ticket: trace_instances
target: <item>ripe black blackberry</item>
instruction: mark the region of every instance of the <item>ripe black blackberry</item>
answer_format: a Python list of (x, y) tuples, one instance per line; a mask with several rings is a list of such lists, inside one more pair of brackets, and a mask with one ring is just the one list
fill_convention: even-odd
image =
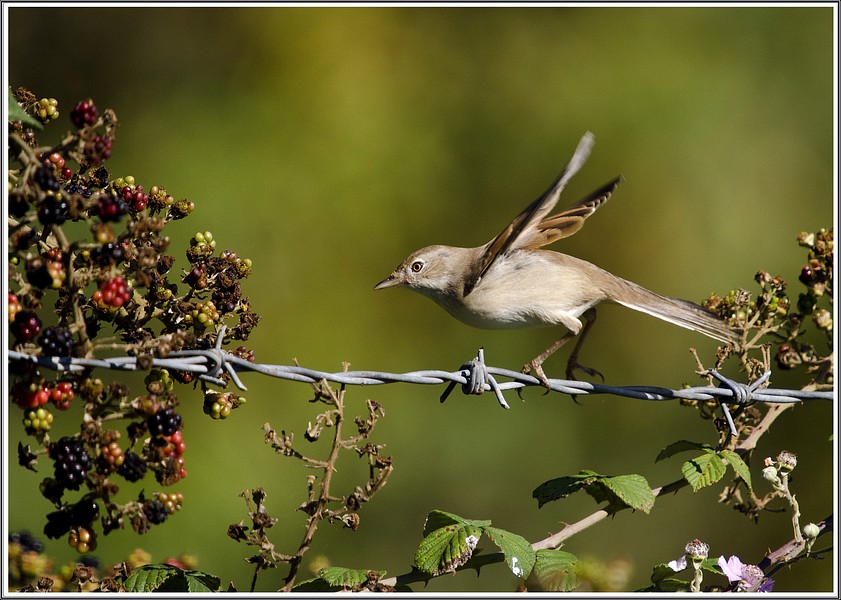
[(66, 488), (72, 490), (78, 490), (84, 480), (88, 470), (92, 468), (92, 461), (82, 442), (72, 437), (64, 436), (50, 447), (50, 455), (54, 461), (54, 471), (56, 480)]
[(118, 264), (124, 260), (124, 255), (122, 247), (112, 242), (109, 242), (97, 247), (91, 251), (91, 259), (99, 266), (107, 266), (113, 264)]
[(35, 172), (32, 177), (34, 182), (43, 190), (46, 191), (58, 192), (61, 186), (60, 182), (56, 178), (53, 169), (47, 166), (40, 166)]
[(124, 460), (122, 465), (117, 469), (117, 473), (130, 482), (134, 482), (143, 478), (147, 470), (147, 466), (142, 457), (131, 451), (124, 452)]
[(42, 224), (62, 224), (68, 219), (68, 203), (55, 196), (48, 196), (42, 203), (38, 210), (38, 218)]
[(168, 517), (168, 513), (164, 504), (164, 503), (156, 499), (145, 502), (144, 507), (144, 513), (151, 524), (162, 524)]
[(48, 356), (63, 357), (71, 356), (75, 342), (69, 329), (61, 327), (49, 327), (44, 330), (39, 341), (44, 355)]
[(160, 435), (167, 436), (171, 435), (180, 428), (183, 418), (170, 407), (160, 409), (153, 415), (148, 418), (147, 422), (150, 434), (154, 436)]

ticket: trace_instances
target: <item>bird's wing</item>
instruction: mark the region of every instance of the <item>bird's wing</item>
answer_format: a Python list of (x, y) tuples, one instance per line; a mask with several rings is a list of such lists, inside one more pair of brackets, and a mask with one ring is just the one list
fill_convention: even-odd
[[(580, 141), (571, 160), (546, 192), (523, 211), (501, 232), (487, 244), (465, 279), (463, 295), (468, 295), (475, 287), (483, 276), (498, 257), (511, 250), (524, 247), (530, 247), (536, 237), (546, 237), (539, 227), (542, 220), (556, 205), (560, 194), (566, 184), (580, 169), (586, 161), (594, 144), (594, 135), (587, 131)], [(569, 236), (581, 226), (574, 224), (574, 217), (570, 216), (571, 220), (567, 228), (571, 228)], [(569, 209), (587, 213), (579, 204)], [(560, 218), (569, 211), (565, 211), (555, 218)], [(579, 219), (583, 221), (589, 213)], [(558, 239), (564, 235), (553, 238)]]
[(573, 235), (583, 227), (584, 221), (609, 199), (623, 179), (621, 175), (577, 203), (558, 214), (541, 221), (530, 235), (528, 240), (517, 246), (525, 248), (538, 248), (552, 243), (560, 239)]

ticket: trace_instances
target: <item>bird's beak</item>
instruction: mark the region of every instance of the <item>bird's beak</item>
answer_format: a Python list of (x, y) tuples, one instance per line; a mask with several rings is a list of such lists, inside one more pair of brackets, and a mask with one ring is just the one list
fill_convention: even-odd
[(403, 284), (406, 281), (396, 273), (393, 273), (373, 287), (374, 290), (378, 290), (396, 286)]

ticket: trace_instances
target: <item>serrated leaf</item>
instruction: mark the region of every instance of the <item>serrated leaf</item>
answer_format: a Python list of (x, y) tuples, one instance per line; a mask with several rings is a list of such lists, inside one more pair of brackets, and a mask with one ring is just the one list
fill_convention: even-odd
[(561, 477), (550, 480), (539, 485), (532, 493), (532, 497), (538, 500), (538, 508), (549, 502), (563, 498), (579, 490), (603, 476), (591, 471), (581, 471), (578, 475)]
[(219, 591), (221, 584), (220, 579), (203, 572), (190, 570), (181, 572), (186, 579), (187, 592), (199, 592), (210, 593)]
[(536, 552), (536, 558), (534, 567), (532, 571), (532, 578), (536, 579), (541, 591), (554, 592), (568, 592), (577, 587), (578, 561), (576, 556), (564, 551), (543, 549)]
[(325, 580), (320, 577), (316, 577), (302, 582), (295, 586), (292, 591), (295, 592), (336, 592), (341, 591), (342, 588), (328, 584)]
[(504, 530), (492, 527), (487, 527), (484, 531), (488, 536), (502, 551), (505, 557), (505, 561), (512, 573), (521, 578), (525, 578), (529, 576), (534, 566), (536, 558), (536, 552), (532, 548), (529, 542), (521, 536)]
[(450, 524), (432, 531), (424, 537), (415, 553), (414, 564), (419, 570), (435, 575), (445, 572), (451, 572), (469, 560), (482, 534), (482, 529), (473, 525), (457, 524)]
[(444, 511), (436, 510), (430, 511), (424, 524), (423, 536), (426, 537), (431, 532), (450, 525), (471, 526), (480, 528), (490, 526), (491, 520), (474, 520), (466, 519), (455, 514)]
[(680, 440), (669, 445), (661, 450), (656, 457), (655, 462), (658, 462), (681, 452), (692, 450), (713, 450), (709, 445), (693, 442), (686, 440)]
[[(361, 569), (352, 569), (340, 567), (325, 567), (320, 570), (318, 574), (328, 585), (343, 588), (353, 588), (365, 584), (369, 578), (369, 570)], [(377, 572), (380, 577), (385, 576), (385, 571)]]
[(722, 450), (719, 453), (733, 469), (738, 476), (745, 482), (751, 492), (753, 491), (752, 487), (750, 470), (748, 466), (738, 453), (731, 450)]
[(720, 480), (726, 472), (726, 467), (721, 457), (715, 453), (708, 453), (683, 463), (681, 470), (686, 480), (692, 487), (694, 492), (702, 488), (707, 487)]
[(24, 126), (40, 130), (43, 128), (42, 124), (36, 119), (27, 113), (17, 101), (10, 88), (8, 95), (8, 99), (7, 103), (8, 113), (8, 121), (21, 121)]
[(154, 564), (148, 564), (135, 568), (132, 572), (125, 580), (124, 585), (129, 592), (149, 592), (156, 591), (168, 579), (176, 575), (177, 569), (168, 565)]
[[(592, 487), (597, 488), (604, 487), (623, 504), (636, 510), (640, 510), (645, 513), (649, 513), (655, 501), (655, 497), (645, 477), (637, 474), (622, 475), (602, 478)], [(614, 498), (604, 498), (612, 503)], [(590, 486), (586, 490), (590, 493)]]
[(673, 576), (676, 572), (666, 563), (662, 563), (654, 566), (651, 578), (651, 580), (655, 585), (664, 580), (668, 578)]

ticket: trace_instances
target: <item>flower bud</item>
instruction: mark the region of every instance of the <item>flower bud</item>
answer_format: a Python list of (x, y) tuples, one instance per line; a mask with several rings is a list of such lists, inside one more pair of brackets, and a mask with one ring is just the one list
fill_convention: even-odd
[(816, 539), (820, 532), (819, 526), (813, 523), (809, 523), (804, 526), (802, 530), (804, 538), (808, 540), (812, 540)]
[(698, 559), (705, 559), (708, 557), (709, 549), (709, 545), (698, 539), (696, 539), (687, 543), (685, 550), (686, 555), (691, 559), (695, 560)]
[(776, 463), (777, 461), (779, 469), (784, 475), (790, 472), (797, 466), (797, 455), (789, 451), (782, 450), (776, 458)]

